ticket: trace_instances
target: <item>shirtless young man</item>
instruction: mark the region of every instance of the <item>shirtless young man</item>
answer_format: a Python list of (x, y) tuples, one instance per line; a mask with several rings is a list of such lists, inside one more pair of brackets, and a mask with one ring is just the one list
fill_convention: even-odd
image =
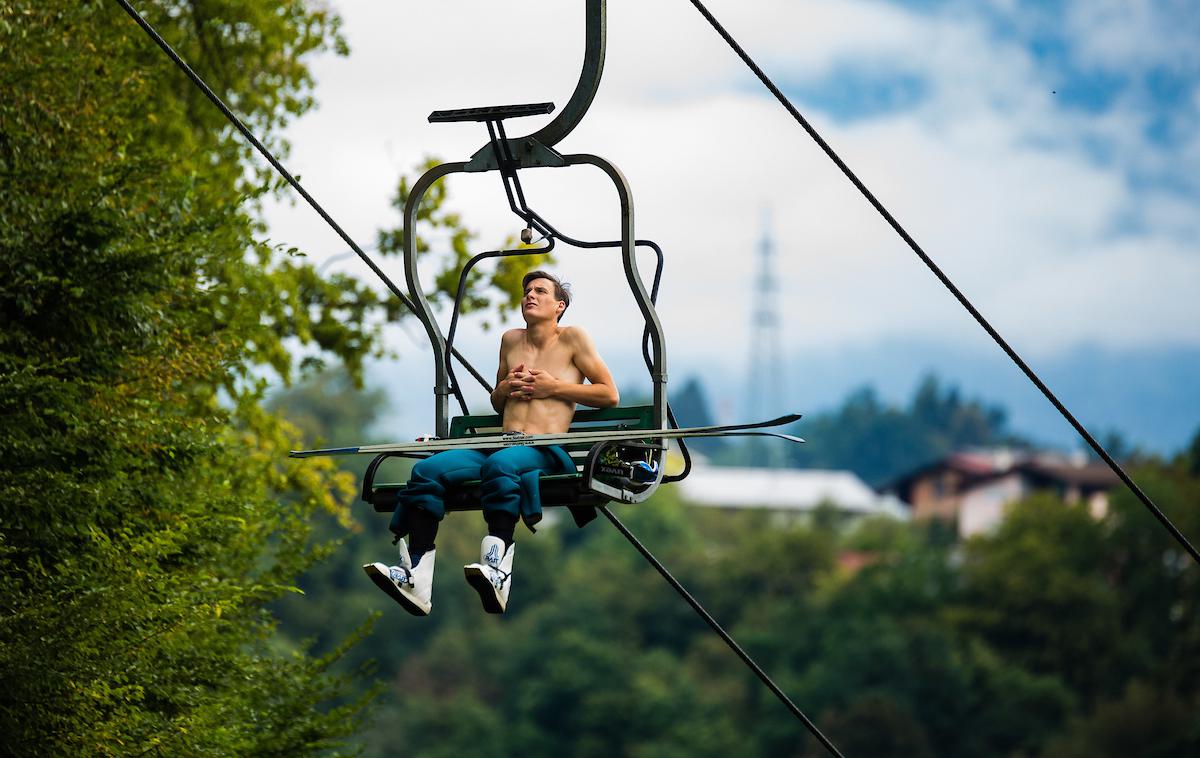
[[(415, 464), (407, 487), (402, 491), (389, 528), (397, 535), (400, 565), (368, 564), (362, 567), (375, 583), (413, 615), (424, 616), (430, 613), (437, 527), (445, 514), (444, 499), (446, 488), (473, 479), (481, 480), (482, 507), (489, 534), (482, 540), (480, 562), (463, 567), (467, 579), (480, 595), (485, 611), (503, 614), (509, 595), (515, 546), (512, 537), (522, 510), (522, 477), (531, 473), (572, 473), (576, 468), (566, 452), (556, 446), (516, 446), (493, 451), (459, 450), (441, 452)], [(555, 276), (539, 270), (524, 276), (521, 311), (527, 327), (505, 331), (501, 339), (497, 385), (491, 396), (492, 407), (503, 416), (503, 431), (530, 434), (561, 433), (569, 430), (576, 404), (602, 408), (615, 406), (620, 399), (613, 378), (588, 334), (582, 328), (557, 324), (570, 302), (570, 292)]]

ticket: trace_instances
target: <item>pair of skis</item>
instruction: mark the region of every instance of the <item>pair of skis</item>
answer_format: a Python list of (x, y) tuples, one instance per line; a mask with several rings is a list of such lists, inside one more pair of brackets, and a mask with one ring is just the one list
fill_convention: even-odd
[(538, 446), (661, 439), (733, 436), (770, 436), (796, 443), (804, 443), (803, 439), (789, 434), (763, 430), (792, 423), (800, 419), (802, 414), (788, 414), (771, 420), (753, 423), (695, 427), (675, 429), (643, 429), (584, 431), (549, 434), (528, 435), (510, 433), (474, 436), (450, 439), (435, 439), (419, 441), (309, 450), (291, 451), (288, 457), (297, 458), (363, 454), (402, 453), (432, 453), (457, 449), (496, 449), (518, 446)]

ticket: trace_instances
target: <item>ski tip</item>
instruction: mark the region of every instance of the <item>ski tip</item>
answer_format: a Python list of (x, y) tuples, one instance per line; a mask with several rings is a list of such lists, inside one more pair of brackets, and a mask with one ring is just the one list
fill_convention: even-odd
[(361, 448), (355, 447), (347, 448), (320, 449), (312, 450), (294, 450), (289, 452), (288, 458), (303, 458), (323, 456), (346, 455), (354, 454), (359, 452)]

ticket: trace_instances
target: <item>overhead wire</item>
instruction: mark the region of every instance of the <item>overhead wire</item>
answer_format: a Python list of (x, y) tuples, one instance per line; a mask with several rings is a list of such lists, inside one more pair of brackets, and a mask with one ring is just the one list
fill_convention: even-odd
[[(415, 312), (414, 305), (383, 271), (306, 190), (281, 163), (268, 148), (264, 146), (241, 120), (155, 29), (125, 0), (115, 0), (123, 9), (184, 73), (242, 135), (296, 191), (367, 265), (375, 273), (410, 312)], [(482, 376), (458, 351), (452, 351), (454, 357), (480, 381), (486, 383)], [(412, 233), (416, 230), (405, 230)]]
[[(334, 230), (389, 288), (410, 311), (415, 311), (412, 303), (275, 157), (158, 33), (126, 0), (115, 0), (126, 12), (210, 100), (243, 136)], [(842, 757), (838, 750), (698, 602), (606, 507), (601, 505), (599, 509), (724, 641), (833, 755)], [(525, 219), (544, 223), (550, 233), (580, 247), (610, 247), (614, 242), (591, 243), (575, 240), (560, 234), (526, 207), (521, 195), (521, 205), (531, 215)], [(652, 242), (640, 240), (635, 244), (647, 244), (656, 251), (658, 262), (653, 288), (656, 296), (661, 275), (663, 257), (661, 249)], [(486, 381), (451, 345), (450, 350), (482, 385), (489, 386)], [(668, 406), (671, 422), (677, 424)], [(686, 468), (684, 473), (674, 478), (679, 479), (686, 475)], [(644, 334), (643, 351), (646, 350)]]
[[(121, 7), (206, 97), (285, 180), (321, 217), (388, 288), (410, 312), (415, 312), (414, 305), (409, 299), (382, 270), (283, 165), (274, 155), (157, 31), (127, 0), (115, 0)], [(484, 387), (490, 390), (491, 384), (450, 342), (448, 352)], [(617, 244), (612, 242), (590, 243), (571, 239), (553, 230), (553, 234), (578, 247), (605, 247)], [(655, 280), (656, 291), (662, 264), (662, 252), (654, 243), (638, 239), (635, 244), (652, 246), (658, 256), (659, 265)], [(683, 478), (690, 469), (691, 461), (685, 446), (681, 443), (685, 464), (684, 472), (668, 478), (673, 481)], [(533, 223), (541, 229), (541, 217), (529, 211), (531, 218), (519, 213), (529, 223)], [(466, 404), (455, 381), (455, 396), (464, 409)], [(672, 424), (678, 427), (668, 403), (667, 411)], [(648, 326), (642, 340), (648, 340), (649, 332)], [(510, 195), (510, 204), (517, 210)], [(489, 133), (493, 127), (489, 121)], [(648, 349), (643, 345), (643, 353)], [(509, 188), (506, 180), (505, 189)]]
[(1108, 452), (1088, 431), (989, 322), (900, 224), (740, 45), (700, 0), (689, 0), (717, 32), (842, 172), (939, 280), (1059, 412), (1095, 452), (1189, 554), (1200, 565), (1200, 553), (1165, 514), (1134, 481)]
[(695, 611), (742, 661), (821, 743), (830, 753), (841, 758), (842, 754), (820, 730), (795, 704), (770, 677), (661, 563), (605, 505), (599, 505), (598, 509), (658, 572), (668, 583)]

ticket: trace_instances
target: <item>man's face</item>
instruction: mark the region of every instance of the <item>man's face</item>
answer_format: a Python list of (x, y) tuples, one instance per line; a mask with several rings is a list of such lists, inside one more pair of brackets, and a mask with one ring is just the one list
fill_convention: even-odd
[(556, 320), (558, 315), (566, 305), (555, 298), (555, 286), (553, 282), (544, 278), (538, 278), (529, 281), (525, 287), (522, 300), (522, 314), (526, 321), (547, 319)]

